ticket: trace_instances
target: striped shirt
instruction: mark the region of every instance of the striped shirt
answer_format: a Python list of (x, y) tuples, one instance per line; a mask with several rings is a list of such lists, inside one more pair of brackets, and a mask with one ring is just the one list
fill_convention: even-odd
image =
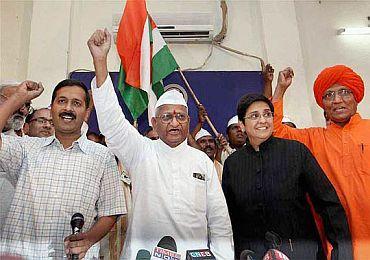
[(84, 135), (74, 142), (70, 148), (65, 149), (55, 136), (47, 138), (34, 138), (30, 137), (16, 138), (2, 135), (2, 146), (0, 152), (0, 169), (17, 180), (16, 192), (3, 230), (0, 250), (20, 254), (28, 259), (38, 259), (47, 258), (60, 259), (64, 257), (64, 238), (71, 233), (70, 220), (72, 215), (77, 212), (83, 213), (85, 219), (84, 232), (90, 229), (98, 219), (103, 216), (121, 215), (126, 213), (123, 191), (120, 185), (118, 168), (113, 156), (106, 147), (90, 141)]

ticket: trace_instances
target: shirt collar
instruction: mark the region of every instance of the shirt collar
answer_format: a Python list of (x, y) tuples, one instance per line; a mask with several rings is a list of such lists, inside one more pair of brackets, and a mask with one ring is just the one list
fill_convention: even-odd
[(358, 124), (362, 119), (362, 118), (359, 113), (355, 113), (350, 119), (348, 123), (343, 127), (340, 126), (334, 123), (332, 123), (326, 128), (331, 129), (337, 129), (342, 130), (351, 128), (353, 126)]
[(170, 153), (175, 153), (175, 154), (184, 150), (188, 146), (187, 143), (187, 139), (186, 139), (181, 143), (177, 146), (173, 148), (168, 145), (160, 139), (158, 139), (159, 147), (164, 151)]
[[(72, 143), (71, 147), (75, 147), (73, 146), (76, 145), (85, 153), (88, 153), (88, 140), (86, 135), (82, 134), (77, 140)], [(59, 140), (57, 139), (55, 135), (52, 135), (52, 136), (45, 138), (44, 145), (43, 143), (42, 147), (45, 147), (55, 143), (60, 146), (63, 147)], [(69, 149), (68, 147), (67, 149)]]
[[(259, 151), (263, 151), (273, 142), (272, 140), (274, 139), (272, 134), (269, 138), (262, 143), (261, 143), (259, 147)], [(256, 152), (257, 152), (252, 146), (249, 141), (247, 137), (247, 140), (244, 146), (247, 147), (245, 148), (251, 151)]]

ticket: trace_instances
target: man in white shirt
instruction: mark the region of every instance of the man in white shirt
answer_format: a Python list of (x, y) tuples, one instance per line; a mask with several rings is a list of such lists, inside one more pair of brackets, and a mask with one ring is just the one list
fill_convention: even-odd
[(157, 100), (155, 115), (151, 120), (153, 127), (159, 135), (159, 139), (154, 141), (142, 136), (138, 132), (126, 119), (118, 103), (112, 82), (107, 70), (107, 57), (111, 44), (111, 36), (107, 30), (103, 31), (98, 30), (89, 38), (88, 45), (94, 61), (96, 77), (92, 82), (93, 97), (97, 114), (100, 129), (106, 137), (108, 147), (119, 159), (131, 174), (132, 187), (133, 207), (122, 259), (134, 259), (139, 249), (152, 250), (163, 236), (172, 236), (177, 244), (178, 251), (184, 260), (186, 250), (210, 247), (217, 259), (233, 259), (234, 255), (231, 226), (227, 207), (214, 166), (205, 153), (188, 146), (186, 138), (189, 132), (189, 117), (186, 103), (183, 97), (179, 92), (174, 90), (166, 92)]

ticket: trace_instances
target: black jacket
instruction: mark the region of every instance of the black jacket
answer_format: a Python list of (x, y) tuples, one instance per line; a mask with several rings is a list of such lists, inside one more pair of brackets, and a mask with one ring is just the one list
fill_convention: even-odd
[[(233, 153), (224, 163), (222, 185), (228, 206), (234, 234), (235, 252), (236, 260), (244, 249), (254, 250), (256, 259), (261, 259), (268, 248), (277, 247), (291, 259), (318, 259), (323, 257), (321, 243), (307, 199), (307, 193), (311, 199), (315, 209), (323, 219), (326, 235), (333, 246), (332, 259), (352, 259), (352, 248), (349, 228), (344, 210), (340, 202), (335, 190), (311, 153), (304, 145), (296, 141), (281, 139), (272, 137), (260, 145), (260, 151), (256, 152), (248, 142), (243, 148)], [(279, 234), (281, 241), (274, 245), (266, 239), (266, 232)]]

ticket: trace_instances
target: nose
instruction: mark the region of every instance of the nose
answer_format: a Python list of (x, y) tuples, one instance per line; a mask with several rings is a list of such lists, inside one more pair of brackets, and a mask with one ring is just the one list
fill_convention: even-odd
[(179, 124), (178, 119), (177, 121), (176, 116), (173, 116), (173, 117), (170, 123), (172, 127), (173, 126), (178, 126)]
[(51, 129), (52, 128), (52, 124), (48, 121), (45, 121), (47, 122), (43, 124), (43, 128), (47, 129)]
[(336, 92), (335, 91), (334, 96), (333, 103), (339, 103), (343, 101), (342, 97)]

